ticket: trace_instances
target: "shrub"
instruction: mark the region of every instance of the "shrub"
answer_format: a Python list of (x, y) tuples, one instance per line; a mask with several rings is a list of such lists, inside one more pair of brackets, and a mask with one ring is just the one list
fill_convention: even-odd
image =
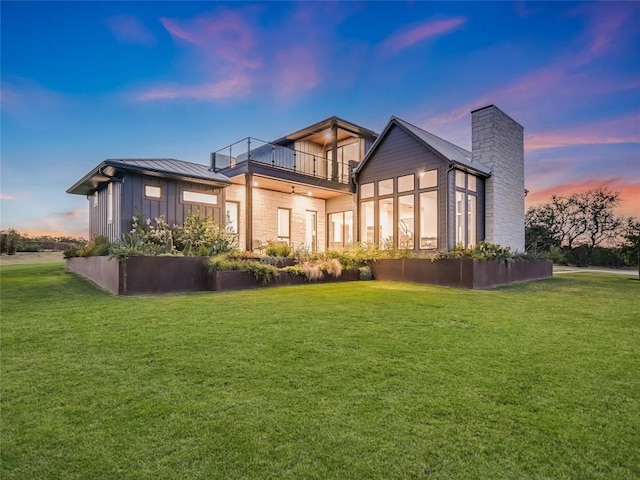
[(292, 248), (289, 244), (285, 242), (281, 242), (269, 241), (265, 250), (265, 254), (268, 256), (277, 257), (289, 257), (292, 252)]
[(441, 252), (435, 255), (433, 259), (467, 258), (471, 258), (483, 260), (506, 260), (515, 258), (515, 255), (511, 252), (509, 247), (504, 247), (497, 244), (486, 242), (480, 242), (480, 243), (470, 248), (466, 248), (459, 244), (450, 252)]
[(83, 257), (94, 256), (104, 256), (108, 255), (111, 245), (107, 237), (102, 235), (97, 235), (82, 248), (78, 250), (78, 255)]
[(71, 244), (64, 249), (63, 254), (63, 258), (67, 259), (77, 257), (81, 256), (80, 255), (80, 251), (82, 250), (84, 246), (83, 245), (75, 244)]
[(368, 280), (373, 280), (373, 274), (371, 268), (368, 266), (363, 266), (358, 269), (359, 271), (359, 280), (363, 280), (367, 281)]
[(271, 265), (252, 260), (243, 260), (233, 256), (233, 255), (222, 255), (215, 256), (210, 258), (206, 264), (205, 268), (209, 274), (215, 271), (241, 271), (251, 273), (256, 281), (260, 281), (266, 285), (279, 275), (278, 269)]

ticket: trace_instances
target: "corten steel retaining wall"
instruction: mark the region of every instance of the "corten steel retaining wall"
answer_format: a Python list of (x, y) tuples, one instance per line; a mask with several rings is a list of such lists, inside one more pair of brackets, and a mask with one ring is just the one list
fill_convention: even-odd
[(505, 261), (494, 260), (488, 261), (466, 258), (460, 259), (444, 259), (432, 261), (428, 259), (392, 259), (378, 260), (370, 264), (375, 280), (401, 281), (471, 289), (483, 289), (510, 284), (552, 277), (552, 262), (545, 260), (527, 260), (521, 259)]
[(202, 257), (132, 257), (123, 262), (105, 257), (87, 257), (85, 258), (72, 258), (67, 260), (67, 268), (112, 292), (120, 295), (139, 294), (203, 291), (208, 289), (208, 280), (204, 267)]
[[(305, 278), (290, 275), (284, 271), (267, 285), (255, 280), (251, 273), (234, 271), (220, 271), (207, 275), (204, 267), (205, 257), (132, 257), (123, 262), (103, 256), (104, 257), (82, 257), (67, 259), (67, 269), (82, 276), (115, 294), (124, 295), (202, 291), (223, 291), (309, 283)], [(345, 270), (339, 279), (329, 278), (317, 282), (321, 283), (359, 280), (358, 270)]]

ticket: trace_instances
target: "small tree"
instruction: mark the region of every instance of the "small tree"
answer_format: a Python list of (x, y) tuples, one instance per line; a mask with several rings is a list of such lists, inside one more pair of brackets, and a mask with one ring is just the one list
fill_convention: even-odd
[(640, 280), (640, 220), (630, 217), (632, 218), (628, 218), (622, 234), (623, 242), (621, 249), (622, 252), (630, 263), (636, 264), (638, 268), (638, 276)]

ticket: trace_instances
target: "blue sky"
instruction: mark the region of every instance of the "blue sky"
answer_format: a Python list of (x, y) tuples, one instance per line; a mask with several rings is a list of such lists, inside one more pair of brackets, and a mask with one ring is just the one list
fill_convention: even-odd
[(470, 110), (493, 103), (525, 126), (527, 203), (545, 201), (553, 194), (563, 195), (603, 185), (622, 194), (620, 214), (640, 216), (640, 3), (504, 2), (325, 2), (275, 3), (157, 2), (2, 2), (1, 8), (1, 227), (32, 233), (87, 235), (88, 209), (86, 198), (65, 194), (65, 190), (104, 158), (139, 157), (170, 157), (207, 164), (209, 153), (248, 135), (271, 140), (334, 114), (379, 132), (393, 114), (470, 149)]

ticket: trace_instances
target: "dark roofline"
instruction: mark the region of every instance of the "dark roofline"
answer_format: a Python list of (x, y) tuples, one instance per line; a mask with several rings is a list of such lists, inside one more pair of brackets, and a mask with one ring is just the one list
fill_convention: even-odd
[[(485, 172), (471, 164), (472, 160), (470, 159), (468, 164), (464, 163), (448, 158), (441, 152), (406, 127), (403, 123), (410, 125), (415, 128), (431, 135), (459, 149), (463, 150), (469, 154), (471, 159), (472, 153), (463, 148), (456, 145), (438, 136), (424, 130), (396, 116), (391, 116), (389, 121), (380, 135), (376, 140), (365, 157), (355, 169), (354, 174), (357, 175), (362, 169), (392, 126), (395, 125), (399, 127), (421, 144), (439, 156), (445, 161), (456, 165), (467, 171), (471, 170), (487, 177), (491, 176), (491, 172)], [(478, 163), (479, 167), (488, 168), (484, 165)]]
[(95, 191), (100, 185), (109, 181), (116, 175), (118, 170), (139, 173), (143, 173), (152, 176), (180, 180), (217, 186), (225, 186), (231, 184), (230, 179), (223, 174), (217, 173), (215, 175), (222, 178), (214, 178), (193, 174), (187, 174), (180, 172), (174, 172), (163, 169), (156, 169), (145, 166), (127, 164), (122, 162), (129, 161), (144, 161), (148, 162), (161, 161), (171, 161), (194, 165), (201, 168), (206, 168), (206, 165), (169, 158), (153, 158), (155, 159), (144, 158), (130, 159), (107, 159), (103, 161), (91, 170), (79, 180), (66, 190), (66, 193), (73, 194), (89, 195)]
[(348, 121), (336, 116), (332, 116), (328, 118), (288, 134), (269, 143), (281, 143), (288, 140), (296, 140), (303, 137), (321, 132), (336, 123), (340, 129), (346, 130), (357, 135), (374, 137), (378, 137), (377, 133), (364, 127)]

